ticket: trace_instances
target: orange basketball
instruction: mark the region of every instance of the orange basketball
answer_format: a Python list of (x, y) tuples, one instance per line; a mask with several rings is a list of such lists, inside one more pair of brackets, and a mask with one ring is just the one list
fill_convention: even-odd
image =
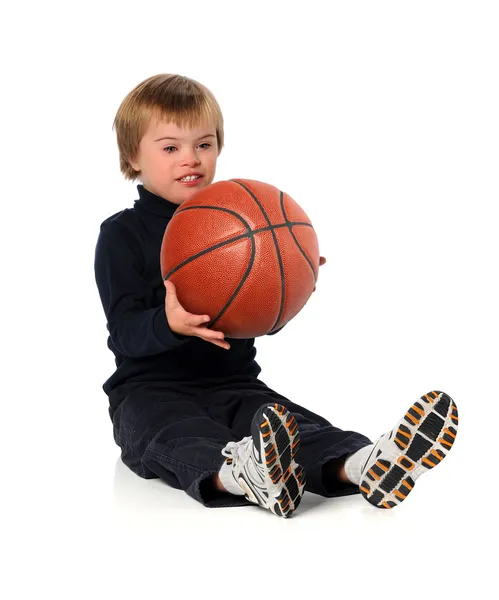
[(160, 260), (162, 276), (175, 284), (179, 303), (188, 311), (197, 315), (208, 314), (211, 319), (208, 326), (224, 333), (227, 338), (248, 338), (262, 336), (285, 325), (304, 307), (314, 289), (319, 269), (319, 249), (317, 237), (309, 219), (300, 206), (286, 193), (269, 184), (249, 179), (232, 179), (211, 184), (180, 205), (166, 228), (162, 243)]

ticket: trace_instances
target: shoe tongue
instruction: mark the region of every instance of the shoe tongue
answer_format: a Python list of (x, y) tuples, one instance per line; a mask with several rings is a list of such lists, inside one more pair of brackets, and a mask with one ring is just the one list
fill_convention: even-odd
[(238, 448), (240, 457), (244, 458), (246, 457), (248, 453), (248, 449), (252, 443), (252, 439), (251, 436), (250, 436), (243, 438), (239, 443), (239, 444)]

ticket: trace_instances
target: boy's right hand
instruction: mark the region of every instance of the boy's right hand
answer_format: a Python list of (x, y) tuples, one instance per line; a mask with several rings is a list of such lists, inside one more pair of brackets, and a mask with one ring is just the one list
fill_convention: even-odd
[(196, 336), (201, 338), (206, 341), (228, 350), (230, 349), (230, 344), (224, 341), (224, 333), (207, 328), (205, 324), (210, 321), (209, 315), (196, 315), (188, 312), (182, 307), (177, 298), (175, 285), (170, 281), (164, 280), (166, 290), (165, 307), (166, 316), (171, 330), (179, 334), (186, 336)]

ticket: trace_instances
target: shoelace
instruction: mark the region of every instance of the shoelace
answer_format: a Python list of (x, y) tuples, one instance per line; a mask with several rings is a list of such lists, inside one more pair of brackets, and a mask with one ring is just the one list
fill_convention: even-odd
[(252, 437), (248, 436), (237, 442), (232, 441), (228, 443), (222, 451), (221, 451), (224, 456), (232, 458), (236, 458), (239, 460), (244, 460), (247, 456), (251, 447)]

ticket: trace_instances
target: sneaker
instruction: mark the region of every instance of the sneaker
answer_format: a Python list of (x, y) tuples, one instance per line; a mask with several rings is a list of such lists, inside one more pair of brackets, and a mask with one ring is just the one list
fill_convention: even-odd
[(284, 406), (277, 404), (272, 405), (264, 405), (257, 410), (251, 423), (251, 435), (238, 442), (229, 442), (221, 453), (227, 457), (226, 463), (232, 466), (232, 474), (248, 500), (270, 510), (278, 516), (289, 517), (299, 505), (304, 491), (305, 481), (304, 469), (293, 460), (300, 445), (298, 426), (295, 419)]
[(405, 415), (390, 432), (384, 434), (376, 441), (372, 450), (361, 470), (360, 490), (365, 499), (378, 508), (392, 508), (404, 501), (413, 488), (418, 477), (441, 462), (453, 446), (456, 437), (458, 424), (458, 412), (455, 402), (446, 394), (436, 390), (422, 396), (420, 401), (414, 403)]

